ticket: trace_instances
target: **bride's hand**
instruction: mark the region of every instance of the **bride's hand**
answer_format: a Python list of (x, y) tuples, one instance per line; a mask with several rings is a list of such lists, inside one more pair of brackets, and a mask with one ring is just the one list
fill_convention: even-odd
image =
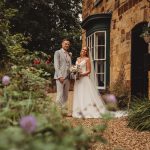
[(80, 78), (81, 77), (85, 76), (84, 75), (81, 70), (79, 73)]
[(84, 73), (80, 73), (80, 76), (82, 77), (86, 76), (89, 76), (89, 73), (91, 72), (88, 71)]
[(82, 77), (84, 75), (81, 73), (79, 73), (79, 76)]
[(86, 76), (88, 75), (84, 73), (80, 73), (81, 78), (82, 77)]

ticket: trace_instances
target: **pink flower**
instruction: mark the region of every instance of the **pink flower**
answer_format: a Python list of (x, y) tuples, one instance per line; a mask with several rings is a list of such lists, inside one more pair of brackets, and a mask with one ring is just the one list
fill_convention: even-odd
[(2, 83), (5, 87), (6, 86), (10, 83), (10, 77), (5, 75), (5, 77), (4, 75), (2, 79)]
[(20, 125), (23, 130), (29, 134), (29, 133), (33, 133), (36, 129), (36, 123), (37, 125), (35, 117), (31, 116), (24, 116), (26, 117), (22, 117), (20, 121)]

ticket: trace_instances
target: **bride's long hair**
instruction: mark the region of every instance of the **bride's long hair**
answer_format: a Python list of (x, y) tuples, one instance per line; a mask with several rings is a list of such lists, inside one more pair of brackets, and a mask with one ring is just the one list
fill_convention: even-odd
[(82, 48), (80, 52), (80, 56), (80, 58), (82, 54), (81, 53), (82, 53), (82, 49), (85, 48), (87, 52), (86, 53), (86, 57), (89, 57), (89, 48), (85, 46), (85, 47)]

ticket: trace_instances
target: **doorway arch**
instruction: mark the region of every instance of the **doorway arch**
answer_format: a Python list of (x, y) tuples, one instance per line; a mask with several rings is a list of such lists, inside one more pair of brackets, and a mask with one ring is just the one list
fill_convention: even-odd
[(131, 34), (131, 95), (134, 96), (141, 98), (146, 97), (148, 97), (148, 71), (146, 67), (145, 68), (146, 64), (144, 63), (146, 63), (145, 58), (148, 52), (148, 45), (149, 44), (145, 43), (144, 39), (140, 37), (141, 32), (142, 34), (143, 28), (145, 25), (146, 27), (148, 23), (147, 22), (143, 22), (138, 24), (132, 29)]

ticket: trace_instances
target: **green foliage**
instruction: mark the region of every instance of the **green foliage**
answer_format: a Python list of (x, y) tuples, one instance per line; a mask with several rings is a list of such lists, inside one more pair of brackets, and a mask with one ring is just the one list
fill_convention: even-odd
[[(69, 37), (73, 40), (72, 43), (77, 46), (72, 47), (73, 56), (77, 55), (81, 42), (80, 39), (80, 29), (78, 17), (79, 12), (81, 11), (80, 0), (68, 1), (51, 1), (47, 0), (37, 1), (33, 0), (19, 1), (5, 0), (7, 1), (0, 1), (0, 7), (2, 19), (0, 21), (0, 59), (1, 57), (0, 67), (5, 65), (5, 70), (0, 73), (0, 77), (7, 74), (10, 77), (11, 81), (10, 85), (5, 86), (0, 83), (0, 138), (0, 150), (6, 150), (10, 149), (19, 150), (39, 150), (43, 149), (60, 150), (64, 149), (69, 150), (85, 150), (90, 148), (90, 144), (96, 141), (104, 142), (101, 132), (105, 131), (105, 127), (100, 132), (100, 126), (93, 132), (98, 134), (91, 135), (87, 134), (83, 127), (73, 127), (65, 120), (55, 104), (47, 94), (46, 89), (47, 85), (51, 84), (51, 80), (54, 70), (52, 63), (46, 63), (49, 57), (46, 53), (34, 51), (36, 52), (28, 51), (26, 48), (45, 51), (54, 49), (59, 47), (61, 39), (65, 37)], [(37, 122), (37, 126), (36, 131), (32, 134), (25, 133), (19, 126), (19, 119), (27, 115), (32, 115), (36, 116)], [(33, 63), (36, 58), (40, 59), (40, 63)], [(11, 25), (9, 24), (11, 19)]]
[(36, 104), (40, 102), (38, 101), (42, 101), (46, 100), (46, 96), (45, 87), (48, 81), (40, 76), (42, 72), (41, 70), (37, 70), (34, 68), (27, 68), (25, 69), (21, 67), (13, 66), (11, 70), (10, 71), (9, 75), (11, 75), (11, 84), (3, 88), (3, 93), (4, 94), (0, 95), (1, 103), (1, 108), (0, 115), (2, 119), (1, 122), (0, 120), (2, 127), (7, 121), (7, 125), (11, 124), (15, 124), (18, 119), (20, 116), (29, 114), (34, 111), (34, 112), (38, 112), (41, 110), (45, 111), (44, 110), (44, 105), (45, 104), (41, 105), (42, 109), (40, 109), (38, 104)]
[[(65, 125), (63, 124), (58, 127), (54, 127), (52, 123), (48, 122), (41, 122), (45, 119), (41, 119), (40, 122), (42, 128), (40, 130), (40, 126), (37, 127), (37, 131), (32, 135), (25, 134), (20, 128), (16, 127), (10, 127), (4, 130), (0, 133), (0, 138), (1, 140), (0, 145), (0, 149), (5, 150), (11, 149), (22, 150), (39, 150), (43, 149), (60, 150), (64, 149), (71, 150), (69, 149), (74, 150), (78, 149), (79, 150), (83, 149), (88, 149), (88, 143), (89, 139), (88, 135), (85, 134), (83, 128), (76, 128), (72, 129), (69, 125)], [(44, 120), (48, 121), (47, 119)], [(47, 125), (44, 124), (47, 123)]]
[[(103, 127), (100, 127), (100, 125), (98, 130), (93, 133), (97, 135), (91, 135), (87, 134), (83, 128), (79, 126), (80, 127), (73, 127), (65, 120), (62, 117), (54, 103), (53, 104), (50, 100), (46, 102), (43, 98), (39, 106), (41, 107), (43, 106), (42, 110), (37, 109), (39, 111), (33, 110), (35, 114), (36, 111), (36, 116), (38, 123), (38, 125), (36, 131), (31, 135), (25, 133), (25, 132), (21, 131), (19, 127), (18, 126), (18, 121), (21, 116), (23, 116), (27, 114), (23, 114), (24, 109), (27, 110), (27, 107), (23, 107), (19, 104), (18, 103), (18, 107), (15, 111), (14, 109), (15, 114), (12, 114), (13, 112), (11, 108), (12, 104), (10, 105), (11, 107), (9, 107), (7, 113), (3, 113), (3, 117), (5, 117), (2, 123), (2, 114), (1, 117), (1, 128), (0, 139), (5, 142), (0, 142), (0, 148), (3, 150), (13, 148), (21, 150), (27, 149), (28, 150), (32, 149), (35, 150), (45, 149), (50, 146), (52, 150), (55, 149), (74, 149), (72, 150), (89, 149), (90, 147), (90, 143), (92, 143), (98, 141), (104, 142), (105, 140), (102, 136), (101, 132), (99, 129)], [(12, 116), (15, 117), (16, 121), (8, 118)], [(20, 112), (20, 108), (22, 113), (22, 115), (20, 116), (16, 116), (21, 113)], [(38, 108), (40, 107), (36, 106), (34, 107)], [(37, 113), (41, 113), (40, 115)], [(33, 105), (37, 105), (37, 102), (36, 104)], [(104, 129), (101, 130), (104, 131)]]
[[(17, 1), (11, 0), (6, 0), (6, 4), (8, 8), (14, 8), (18, 10), (18, 12), (16, 16), (11, 19), (12, 28), (11, 29), (12, 33), (21, 33), (27, 36), (31, 36), (33, 38), (32, 39), (26, 47), (32, 51), (34, 50), (45, 51), (48, 53), (52, 51), (56, 50), (61, 47), (60, 46), (61, 40), (65, 37), (69, 38), (73, 40), (74, 40), (74, 38), (78, 39), (76, 44), (80, 44), (81, 47), (81, 41), (79, 40), (80, 36), (77, 35), (81, 34), (80, 26), (80, 21), (78, 16), (81, 11), (81, 0), (71, 0), (73, 1), (68, 0), (64, 1), (52, 0), (42, 0), (38, 1), (32, 0), (21, 0), (23, 1), (15, 0)], [(75, 49), (79, 48), (76, 45), (71, 46)]]
[[(30, 61), (34, 64), (32, 66), (39, 70), (42, 70), (43, 72), (44, 73), (40, 75), (43, 75), (41, 76), (47, 79), (50, 78), (52, 79), (54, 76), (54, 64), (52, 63), (52, 59), (51, 55), (47, 55), (46, 53), (39, 51), (37, 51), (33, 53), (32, 56), (33, 56), (32, 58), (34, 58)], [(29, 56), (31, 57), (31, 55)]]
[[(15, 15), (16, 11), (12, 9), (6, 9), (3, 1), (0, 1), (1, 18), (0, 21), (0, 57), (1, 61), (2, 61), (5, 56), (6, 58), (7, 52), (7, 46), (9, 35), (9, 27), (10, 29), (9, 23), (9, 19)], [(4, 64), (1, 62), (1, 63), (0, 62), (1, 69)]]
[(9, 64), (9, 60), (11, 62), (16, 62), (16, 60), (18, 61), (21, 56), (24, 55), (25, 51), (25, 50), (22, 46), (23, 44), (27, 44), (27, 42), (28, 38), (24, 37), (23, 35), (18, 33), (16, 34), (11, 34), (10, 31), (10, 19), (16, 15), (17, 11), (16, 9), (6, 8), (4, 1), (1, 1), (0, 3), (1, 17), (2, 19), (0, 21), (0, 60), (1, 58), (0, 65), (1, 69), (6, 69), (8, 65), (7, 66), (5, 62), (7, 59), (7, 64)]
[(141, 37), (150, 36), (150, 27), (148, 27), (147, 25), (143, 27), (143, 31), (141, 35), (139, 36)]
[(117, 111), (118, 109), (118, 107), (116, 103), (108, 103), (107, 105), (106, 103), (107, 110), (112, 111)]
[(128, 119), (128, 126), (132, 128), (137, 129), (141, 131), (146, 130), (150, 131), (150, 100), (146, 99), (146, 98), (144, 99), (140, 99), (136, 98), (131, 104), (131, 108), (129, 112)]
[[(80, 150), (89, 149), (92, 143), (98, 141), (105, 143), (107, 141), (103, 137), (103, 133), (106, 128), (102, 128), (107, 124), (105, 123), (109, 120), (109, 116), (104, 116), (105, 121), (102, 126), (100, 125), (91, 131), (95, 134), (89, 135), (84, 128), (80, 126), (74, 127), (63, 118), (61, 113), (55, 104), (51, 99), (51, 98), (46, 95), (45, 90), (45, 84), (47, 84), (47, 80), (41, 77), (42, 71), (32, 67), (16, 66), (12, 66), (11, 71), (8, 73), (11, 78), (11, 83), (4, 87), (1, 83), (0, 98), (0, 107), (1, 105), (0, 116), (0, 149), (5, 150), (9, 149), (24, 150), (28, 150), (32, 149), (34, 150), (49, 149), (49, 148), (53, 150), (57, 149)], [(25, 116), (28, 115), (32, 115), (36, 116), (37, 122), (37, 126), (36, 131), (32, 134), (27, 134), (25, 131), (21, 130), (18, 123), (21, 117)]]
[(114, 83), (111, 90), (114, 95), (116, 96), (118, 103), (119, 108), (124, 108), (128, 106), (130, 101), (130, 91), (125, 79), (125, 71), (124, 64), (121, 64), (120, 71), (117, 79)]
[(13, 88), (16, 84), (15, 90), (17, 86), (18, 87), (17, 89), (24, 91), (39, 91), (37, 90), (39, 89), (37, 88), (45, 90), (43, 88), (45, 87), (46, 81), (45, 79), (40, 77), (41, 74), (43, 73), (42, 70), (37, 70), (36, 68), (30, 67), (26, 67), (26, 68), (19, 66), (20, 67), (16, 66), (12, 66), (12, 71), (11, 69), (10, 74), (12, 74), (12, 82), (13, 82), (10, 86), (10, 87), (13, 86)]

